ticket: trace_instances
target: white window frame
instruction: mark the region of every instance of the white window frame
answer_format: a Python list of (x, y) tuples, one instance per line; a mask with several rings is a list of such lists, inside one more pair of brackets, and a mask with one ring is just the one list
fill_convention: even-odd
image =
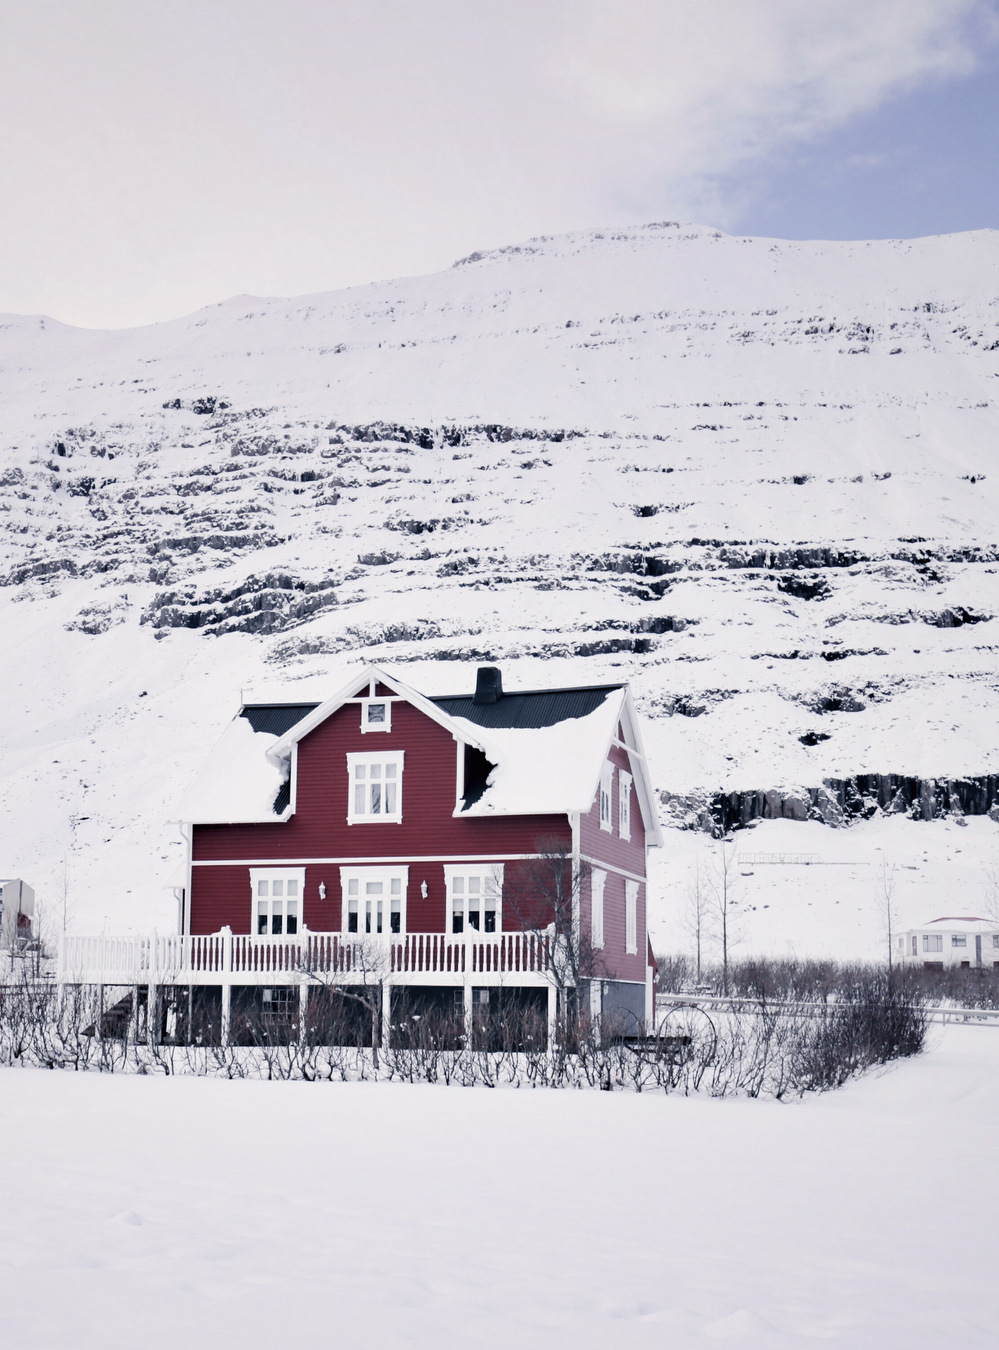
[(952, 948), (966, 948), (968, 944), (967, 936), (962, 934), (951, 934), (951, 944)]
[[(270, 867), (249, 869), (251, 893), (251, 916), (250, 931), (253, 936), (284, 937), (300, 935), (304, 929), (305, 867), (285, 868)], [(295, 931), (289, 934), (287, 921), (291, 916), (288, 911), (289, 901), (295, 905)], [(259, 929), (259, 919), (262, 912), (267, 916), (266, 932), (261, 933)], [(281, 932), (275, 932), (273, 926), (275, 918), (281, 918)], [(288, 895), (289, 882), (295, 887), (295, 895)], [(281, 888), (278, 896), (273, 893), (275, 882)]]
[[(359, 938), (389, 938), (406, 933), (409, 866), (341, 866), (341, 933)], [(393, 911), (392, 882), (399, 882), (399, 911)], [(399, 912), (399, 925), (398, 934), (392, 929), (391, 918), (393, 912)], [(352, 901), (357, 901), (353, 912), (357, 917), (356, 927), (352, 929), (350, 923)], [(379, 885), (383, 888), (380, 895), (367, 891), (368, 887)], [(380, 930), (378, 924), (378, 900), (382, 902)]]
[(625, 949), (627, 954), (638, 954), (637, 918), (639, 882), (631, 880), (626, 880), (625, 885)]
[(922, 934), (922, 951), (926, 953), (943, 951), (943, 938), (941, 934)]
[(613, 832), (612, 816), (614, 765), (608, 762), (602, 767), (599, 791), (599, 819), (600, 829), (609, 832)]
[[(392, 701), (387, 698), (381, 699), (373, 697), (361, 700), (361, 723), (360, 728), (362, 733), (373, 732), (391, 732)], [(381, 707), (384, 711), (384, 720), (380, 722), (371, 722), (371, 711), (373, 707)]]
[[(381, 752), (348, 752), (346, 756), (348, 773), (348, 800), (347, 823), (354, 824), (401, 823), (403, 808), (403, 786), (404, 750)], [(385, 766), (394, 766), (396, 791), (395, 809), (391, 812), (356, 811), (356, 789), (363, 784), (367, 788), (372, 782), (370, 771), (374, 765), (379, 769), (379, 782), (385, 784), (384, 770)], [(363, 775), (358, 772), (363, 769)]]
[[(502, 909), (504, 864), (474, 864), (446, 864), (444, 868), (446, 888), (446, 930), (450, 935), (479, 936), (502, 933), (503, 916)], [(486, 907), (481, 902), (491, 884), (495, 891), (495, 928), (487, 929), (485, 925)], [(477, 893), (480, 898), (479, 912), (479, 927), (472, 926), (469, 916), (473, 911), (468, 902), (476, 892), (471, 891), (468, 882), (474, 878), (480, 883)], [(454, 925), (455, 916), (459, 912), (462, 918), (461, 927), (456, 929)], [(462, 884), (456, 888), (456, 881)]]
[(619, 787), (619, 808), (618, 812), (619, 824), (619, 836), (626, 841), (630, 841), (631, 835), (631, 792), (633, 779), (630, 773), (622, 769), (618, 771)]
[(590, 883), (591, 921), (591, 944), (594, 949), (602, 948), (605, 942), (604, 931), (604, 897), (607, 873), (601, 869), (596, 869), (591, 872)]

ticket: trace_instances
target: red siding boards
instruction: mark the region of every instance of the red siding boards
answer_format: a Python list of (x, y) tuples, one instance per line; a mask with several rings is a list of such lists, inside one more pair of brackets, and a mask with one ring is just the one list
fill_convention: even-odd
[[(604, 897), (604, 946), (595, 955), (606, 970), (606, 977), (635, 981), (645, 981), (647, 957), (646, 888), (646, 846), (644, 825), (635, 788), (631, 788), (630, 839), (622, 839), (619, 832), (620, 810), (620, 769), (631, 772), (627, 752), (612, 745), (608, 758), (615, 767), (613, 779), (611, 809), (611, 831), (601, 829), (599, 815), (599, 791), (590, 811), (580, 818), (580, 853), (592, 866), (607, 870)], [(638, 896), (636, 933), (638, 953), (626, 952), (625, 875), (640, 879)], [(587, 883), (582, 900), (582, 920), (584, 931), (588, 932), (590, 923), (590, 897)]]
[[(443, 859), (527, 854), (571, 844), (568, 817), (557, 815), (454, 819), (457, 755), (455, 741), (449, 732), (407, 702), (393, 702), (391, 732), (361, 732), (359, 704), (345, 704), (298, 744), (296, 811), (286, 823), (195, 826), (193, 836), (194, 863), (238, 863), (242, 866), (194, 866), (192, 878), (192, 932), (207, 933), (227, 924), (236, 932), (249, 932), (251, 912), (248, 864), (307, 864), (303, 921), (314, 931), (339, 931), (341, 895), (337, 863), (308, 863), (308, 859), (381, 859), (406, 863), (419, 856)], [(405, 750), (401, 823), (347, 824), (348, 788), (347, 753)], [(406, 926), (409, 931), (442, 931), (445, 923), (443, 862), (410, 863)], [(319, 901), (318, 883), (326, 883), (326, 901)], [(420, 887), (424, 879), (429, 887), (426, 901)]]

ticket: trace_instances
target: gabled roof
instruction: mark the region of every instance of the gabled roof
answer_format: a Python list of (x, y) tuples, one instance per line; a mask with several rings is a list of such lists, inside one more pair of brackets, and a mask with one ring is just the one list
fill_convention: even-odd
[(458, 806), (454, 814), (476, 816), (584, 813), (593, 805), (603, 764), (621, 726), (649, 843), (662, 843), (659, 823), (628, 687), (620, 684), (503, 693), (492, 703), (475, 702), (471, 694), (427, 698), (381, 667), (365, 667), (327, 701), (243, 705), (187, 792), (180, 808), (181, 819), (203, 824), (279, 821), (291, 815), (291, 761), (298, 743), (348, 701), (379, 687), (390, 689), (462, 742), (485, 755), (489, 772), (484, 786)]
[(479, 726), (536, 729), (552, 726), (563, 721), (587, 716), (603, 704), (610, 693), (620, 690), (623, 686), (618, 684), (559, 689), (523, 691), (503, 694), (496, 703), (476, 704), (472, 695), (438, 696), (430, 700), (450, 716), (463, 718)]

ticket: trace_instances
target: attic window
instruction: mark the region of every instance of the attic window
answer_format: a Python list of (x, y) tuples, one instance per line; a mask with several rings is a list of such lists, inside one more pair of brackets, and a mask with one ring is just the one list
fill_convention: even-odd
[(631, 801), (632, 775), (624, 770), (619, 770), (619, 834), (622, 839), (631, 840)]
[(391, 730), (391, 704), (385, 700), (368, 699), (361, 702), (361, 732), (383, 731), (387, 732)]

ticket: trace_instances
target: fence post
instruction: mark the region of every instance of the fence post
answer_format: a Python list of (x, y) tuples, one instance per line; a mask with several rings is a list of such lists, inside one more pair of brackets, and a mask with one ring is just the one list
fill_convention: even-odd
[(222, 1045), (230, 1044), (231, 1028), (231, 999), (233, 952), (233, 935), (230, 927), (226, 925), (221, 930), (223, 942), (221, 975), (222, 979), (222, 1002), (220, 1035)]
[(158, 1000), (158, 994), (156, 977), (157, 965), (157, 955), (158, 941), (155, 929), (150, 940), (148, 974), (147, 1015), (147, 1041), (150, 1046), (156, 1046), (159, 1042), (159, 1023), (157, 1010)]

